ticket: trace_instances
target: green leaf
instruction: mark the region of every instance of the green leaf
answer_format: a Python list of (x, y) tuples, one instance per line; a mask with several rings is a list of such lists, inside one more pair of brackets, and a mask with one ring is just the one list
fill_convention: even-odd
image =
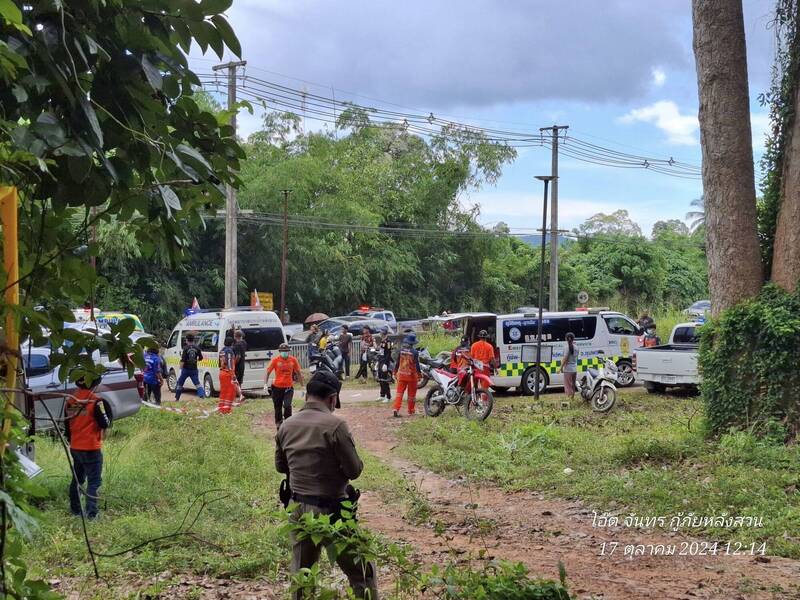
[(90, 156), (84, 155), (79, 156), (68, 156), (68, 169), (72, 178), (75, 182), (82, 183), (87, 177), (90, 171), (92, 164), (92, 160)]
[(141, 64), (145, 75), (148, 82), (154, 90), (159, 91), (162, 89), (163, 83), (162, 75), (158, 68), (152, 64), (146, 55), (141, 56)]
[(179, 144), (176, 148), (177, 152), (185, 156), (190, 158), (204, 166), (210, 172), (214, 171), (213, 167), (208, 162), (199, 151), (192, 147), (185, 144)]
[(35, 520), (16, 505), (11, 497), (5, 491), (0, 491), (0, 501), (6, 505), (6, 509), (13, 525), (20, 533), (25, 538), (30, 539), (37, 524)]
[(159, 186), (160, 193), (168, 212), (171, 215), (173, 211), (181, 211), (181, 205), (180, 200), (176, 193), (168, 186)]
[(206, 15), (215, 15), (223, 12), (229, 9), (232, 4), (232, 0), (202, 0), (200, 5), (202, 12)]
[(0, 15), (8, 22), (15, 26), (22, 24), (22, 15), (21, 11), (12, 0), (0, 0)]
[(88, 99), (82, 96), (80, 102), (84, 113), (86, 116), (93, 133), (99, 146), (102, 147), (104, 143), (103, 133), (96, 114)]
[(215, 26), (225, 44), (236, 56), (241, 58), (242, 54), (240, 42), (230, 25), (224, 16), (218, 14), (211, 17), (211, 21)]
[(27, 90), (18, 84), (14, 84), (12, 87), (12, 92), (17, 102), (21, 103), (25, 102), (28, 98)]

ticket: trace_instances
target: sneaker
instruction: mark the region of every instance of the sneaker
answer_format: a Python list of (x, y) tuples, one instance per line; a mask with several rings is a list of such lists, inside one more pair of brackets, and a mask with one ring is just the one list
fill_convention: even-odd
[(99, 518), (99, 513), (93, 513), (95, 514), (90, 514), (86, 516), (87, 520), (92, 521), (97, 521)]
[(380, 401), (384, 404), (386, 404), (390, 403), (390, 399), (388, 398), (384, 398)]
[(393, 410), (393, 417), (398, 418), (400, 417), (399, 411), (395, 410)]

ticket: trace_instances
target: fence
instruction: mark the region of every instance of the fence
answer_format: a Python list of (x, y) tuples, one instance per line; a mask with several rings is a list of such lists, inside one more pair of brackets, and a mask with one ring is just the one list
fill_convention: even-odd
[[(308, 354), (308, 344), (290, 344), (290, 352), (298, 361), (302, 369), (308, 369), (310, 365)], [(357, 370), (360, 355), (361, 353), (361, 340), (353, 340), (352, 344), (351, 361), (355, 364)]]

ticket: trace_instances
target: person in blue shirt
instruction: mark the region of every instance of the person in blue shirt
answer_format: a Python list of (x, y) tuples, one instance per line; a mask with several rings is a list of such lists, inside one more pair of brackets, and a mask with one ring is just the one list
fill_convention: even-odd
[(163, 360), (159, 354), (159, 350), (155, 347), (150, 347), (145, 353), (145, 358), (144, 381), (146, 388), (146, 397), (148, 400), (153, 399), (157, 405), (161, 405), (161, 389), (163, 381), (163, 375), (164, 365)]

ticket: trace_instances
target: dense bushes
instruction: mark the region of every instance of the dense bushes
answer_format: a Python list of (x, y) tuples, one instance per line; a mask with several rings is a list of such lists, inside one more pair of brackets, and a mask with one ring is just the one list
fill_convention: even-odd
[(800, 371), (797, 366), (800, 353), (800, 292), (790, 294), (772, 285), (767, 285), (758, 298), (725, 311), (720, 318), (705, 325), (702, 330), (699, 364), (703, 379), (702, 390), (706, 406), (708, 422), (712, 433), (720, 434), (731, 428), (749, 429), (759, 434), (795, 438), (800, 428)]

